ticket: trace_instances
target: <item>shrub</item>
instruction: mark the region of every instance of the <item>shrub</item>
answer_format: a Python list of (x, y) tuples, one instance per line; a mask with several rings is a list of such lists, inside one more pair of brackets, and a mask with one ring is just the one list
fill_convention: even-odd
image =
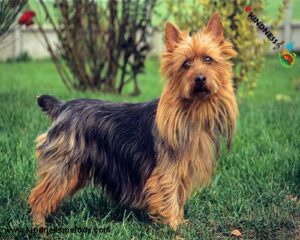
[(18, 56), (9, 58), (5, 61), (8, 63), (21, 62), (28, 62), (32, 60), (32, 59), (28, 52), (26, 51), (22, 51), (24, 52), (21, 52)]
[(0, 2), (0, 41), (2, 40), (7, 33), (14, 22), (19, 12), (20, 12), (27, 2), (27, 0), (12, 0), (8, 1), (2, 0)]
[(112, 92), (120, 94), (126, 84), (133, 83), (133, 94), (139, 94), (140, 90), (137, 79), (137, 75), (143, 72), (145, 59), (150, 49), (149, 37), (152, 31), (152, 26), (151, 22), (152, 12), (155, 4), (155, 0), (139, 1), (119, 1), (115, 0), (107, 1), (91, 1), (79, 0), (75, 1), (61, 0), (54, 1), (54, 12), (51, 7), (42, 0), (39, 1), (46, 15), (47, 21), (51, 24), (57, 35), (59, 42), (58, 51), (56, 51), (50, 43), (41, 24), (39, 24), (39, 28), (46, 41), (50, 55), (63, 81), (68, 88), (73, 88), (79, 90), (89, 90)]

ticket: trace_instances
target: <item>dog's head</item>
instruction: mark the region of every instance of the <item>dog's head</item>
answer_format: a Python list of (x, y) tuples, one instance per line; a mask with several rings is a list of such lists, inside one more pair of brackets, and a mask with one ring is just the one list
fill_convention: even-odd
[(212, 16), (206, 26), (191, 36), (188, 31), (181, 31), (178, 27), (167, 21), (165, 30), (166, 50), (161, 57), (161, 72), (168, 82), (168, 89), (175, 95), (186, 100), (200, 100), (207, 99), (212, 96), (217, 95), (220, 90), (228, 85), (232, 85), (232, 65), (229, 60), (237, 55), (232, 43), (224, 38), (222, 23), (219, 15), (216, 11)]

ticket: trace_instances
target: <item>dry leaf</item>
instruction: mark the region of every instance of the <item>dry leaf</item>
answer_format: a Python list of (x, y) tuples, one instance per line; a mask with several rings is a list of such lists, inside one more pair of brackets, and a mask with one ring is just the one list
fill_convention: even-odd
[(289, 196), (291, 201), (296, 202), (298, 199), (298, 197), (293, 195), (291, 195)]
[(184, 240), (184, 238), (178, 235), (176, 236), (176, 240)]
[(286, 199), (292, 201), (293, 202), (297, 202), (298, 201), (298, 197), (294, 195), (286, 195)]
[(291, 201), (296, 202), (298, 200), (297, 196), (293, 196), (289, 199), (291, 199)]
[(242, 233), (237, 229), (233, 230), (230, 234), (232, 236), (238, 237), (242, 237)]

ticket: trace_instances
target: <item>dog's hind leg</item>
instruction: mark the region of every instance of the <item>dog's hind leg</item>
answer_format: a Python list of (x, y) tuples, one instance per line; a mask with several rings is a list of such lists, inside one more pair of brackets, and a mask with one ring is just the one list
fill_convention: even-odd
[[(28, 202), (31, 207), (32, 211), (33, 223), (40, 225), (45, 225), (45, 217), (54, 211), (59, 203), (68, 195), (73, 194), (83, 186), (83, 182), (79, 181), (79, 172), (80, 168), (75, 164), (66, 164), (68, 159), (70, 162), (70, 156), (65, 152), (61, 151), (60, 154), (57, 154), (59, 150), (54, 148), (52, 143), (51, 150), (55, 149), (52, 154), (45, 154), (46, 150), (41, 150), (38, 146), (36, 156), (37, 155), (39, 162), (37, 173), (39, 178), (38, 182), (36, 186), (31, 192)], [(38, 141), (45, 141), (46, 136), (41, 135), (38, 139)], [(60, 146), (63, 148), (66, 146)], [(41, 143), (37, 145), (41, 145)]]
[(54, 211), (59, 203), (67, 196), (76, 192), (80, 187), (78, 176), (78, 171), (76, 167), (74, 167), (64, 174), (60, 169), (56, 169), (61, 167), (52, 166), (54, 167), (50, 167), (49, 171), (43, 173), (35, 188), (32, 191), (29, 198), (29, 203), (31, 207), (32, 211), (33, 223), (43, 225), (45, 224), (45, 217)]

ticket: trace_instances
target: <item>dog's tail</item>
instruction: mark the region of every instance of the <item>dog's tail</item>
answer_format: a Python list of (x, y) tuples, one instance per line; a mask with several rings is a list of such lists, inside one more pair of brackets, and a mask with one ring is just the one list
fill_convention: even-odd
[(55, 120), (59, 115), (61, 111), (61, 106), (62, 108), (63, 103), (59, 101), (59, 100), (52, 96), (46, 95), (42, 95), (37, 97), (37, 102), (40, 107), (41, 107), (42, 111), (46, 112), (49, 117), (53, 120)]

